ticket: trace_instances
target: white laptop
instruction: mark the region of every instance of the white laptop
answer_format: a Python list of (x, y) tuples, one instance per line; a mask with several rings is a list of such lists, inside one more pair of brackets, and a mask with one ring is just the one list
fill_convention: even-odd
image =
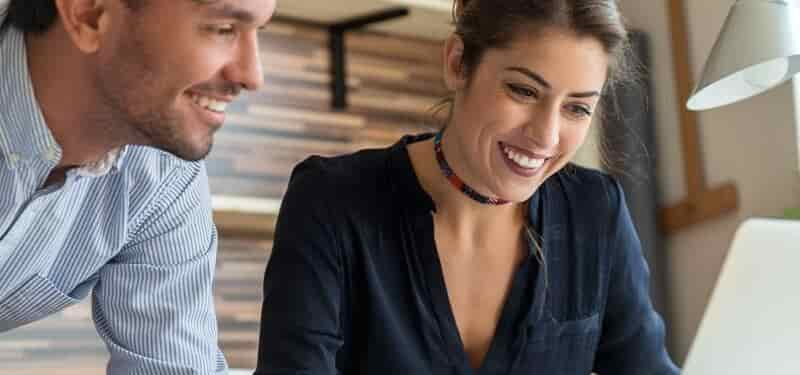
[(682, 371), (683, 375), (749, 375), (753, 374), (786, 375), (800, 375), (800, 221), (765, 219), (750, 219), (742, 224), (735, 236), (700, 326)]

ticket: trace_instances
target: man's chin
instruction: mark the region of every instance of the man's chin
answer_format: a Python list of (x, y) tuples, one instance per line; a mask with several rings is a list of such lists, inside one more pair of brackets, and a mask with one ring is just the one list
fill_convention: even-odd
[(208, 156), (212, 148), (212, 143), (210, 142), (204, 145), (179, 145), (176, 147), (155, 147), (161, 150), (171, 154), (183, 160), (191, 162), (203, 160)]
[(178, 157), (186, 161), (194, 162), (203, 160), (207, 158), (211, 151), (211, 145), (209, 144), (206, 148), (198, 152), (190, 153), (186, 153), (179, 155), (175, 155)]

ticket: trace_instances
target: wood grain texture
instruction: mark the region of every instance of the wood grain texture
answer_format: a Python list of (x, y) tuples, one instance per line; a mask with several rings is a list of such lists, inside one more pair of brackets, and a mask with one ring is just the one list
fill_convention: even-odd
[(327, 34), (321, 29), (308, 25), (278, 20), (267, 28), (261, 39), (261, 53), (266, 84), (261, 90), (245, 95), (229, 112), (225, 125), (215, 138), (215, 145), (208, 162), (212, 193), (279, 199), (285, 191), (292, 168), (310, 155), (330, 156), (353, 152), (361, 148), (385, 146), (395, 142), (403, 135), (431, 130), (430, 110), (445, 93), (441, 78), (441, 44), (428, 41), (394, 37), (373, 33), (351, 33), (347, 35), (350, 107), (342, 112), (330, 110), (329, 54), (327, 48)]
[(692, 89), (692, 85), (686, 24), (685, 1), (667, 0), (671, 25), (673, 58), (679, 107), (683, 165), (687, 196), (681, 201), (671, 206), (662, 207), (660, 214), (662, 231), (669, 236), (688, 227), (734, 213), (739, 208), (738, 188), (734, 183), (728, 182), (718, 187), (707, 186), (696, 112), (687, 110), (686, 104)]
[(705, 176), (704, 172), (697, 118), (696, 112), (688, 110), (685, 105), (692, 90), (692, 74), (690, 66), (690, 59), (688, 45), (688, 37), (686, 27), (685, 5), (683, 1), (676, 1), (670, 0), (669, 6), (671, 25), (673, 60), (676, 79), (675, 84), (678, 96), (679, 110), (681, 125), (681, 138), (683, 146), (684, 171), (687, 185), (687, 193), (691, 196), (701, 193), (705, 188)]

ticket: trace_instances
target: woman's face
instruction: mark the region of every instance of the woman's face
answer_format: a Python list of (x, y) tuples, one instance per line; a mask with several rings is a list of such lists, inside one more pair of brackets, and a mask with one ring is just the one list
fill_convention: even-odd
[(443, 140), (444, 152), (453, 169), (469, 185), (482, 194), (518, 202), (526, 201), (545, 180), (567, 164), (584, 141), (606, 80), (609, 58), (599, 41), (593, 38), (581, 37), (563, 29), (547, 28), (535, 33), (521, 33), (507, 48), (487, 50), (470, 78), (461, 73), (461, 57), (463, 45), (458, 38), (450, 38), (445, 49), (445, 81), (448, 87), (456, 92), (453, 115)]

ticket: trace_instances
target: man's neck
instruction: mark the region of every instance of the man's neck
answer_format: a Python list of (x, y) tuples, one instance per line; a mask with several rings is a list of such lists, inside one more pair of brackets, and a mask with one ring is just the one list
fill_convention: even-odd
[[(99, 129), (97, 119), (89, 119), (88, 113), (99, 113), (98, 107), (102, 102), (94, 99), (96, 91), (81, 61), (85, 57), (74, 48), (66, 33), (56, 30), (52, 30), (42, 35), (27, 34), (25, 39), (28, 65), (36, 99), (42, 112), (47, 126), (62, 150), (62, 157), (57, 168), (69, 167), (83, 165), (100, 160), (115, 146), (107, 133)], [(54, 24), (54, 28), (62, 26)]]

